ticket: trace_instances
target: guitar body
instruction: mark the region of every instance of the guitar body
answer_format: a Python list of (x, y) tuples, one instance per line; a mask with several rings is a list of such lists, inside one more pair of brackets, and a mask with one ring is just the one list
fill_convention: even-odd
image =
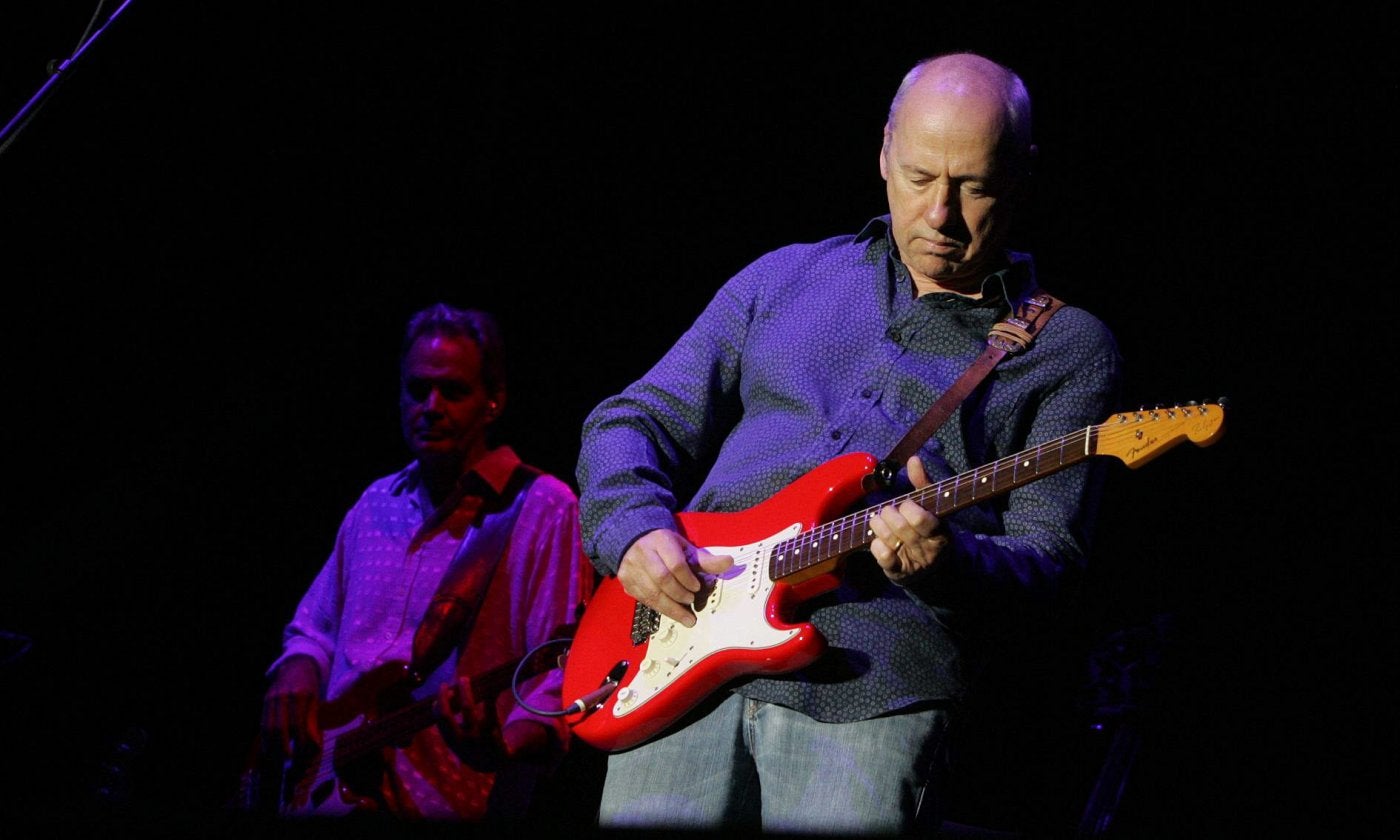
[(332, 816), (358, 811), (383, 809), (382, 788), (388, 751), (392, 748), (406, 746), (419, 726), (417, 721), (397, 738), (378, 738), (376, 743), (362, 743), (359, 736), (414, 708), (412, 688), (405, 678), (404, 662), (389, 662), (363, 675), (344, 693), (332, 702), (322, 704), (320, 714), (323, 737), (322, 749), (311, 760), (294, 762), (290, 765), (295, 782), (289, 789), (281, 811), (288, 816)]
[(564, 668), (564, 698), (582, 697), (612, 679), (619, 686), (600, 704), (568, 718), (574, 734), (593, 746), (610, 751), (628, 748), (652, 737), (701, 702), (716, 687), (742, 676), (791, 672), (813, 662), (825, 649), (825, 641), (812, 624), (788, 622), (794, 605), (835, 587), (839, 581), (837, 560), (778, 581), (769, 575), (768, 558), (774, 544), (793, 538), (849, 508), (865, 494), (864, 483), (878, 461), (867, 453), (852, 453), (826, 462), (758, 505), (738, 513), (681, 513), (676, 516), (680, 532), (694, 544), (713, 553), (733, 556), (736, 564), (722, 575), (709, 580), (696, 599), (696, 626), (689, 628), (638, 604), (613, 576), (603, 580), (580, 622)]
[[(289, 816), (330, 816), (384, 808), (381, 790), (385, 776), (385, 758), (390, 747), (406, 745), (422, 719), (431, 720), (431, 698), (414, 702), (400, 662), (389, 662), (363, 675), (338, 699), (320, 704), (319, 718), (323, 734), (321, 747), (286, 759), (271, 755), (258, 742), (243, 778), (241, 795), (245, 809)], [(402, 717), (408, 725), (394, 725)]]

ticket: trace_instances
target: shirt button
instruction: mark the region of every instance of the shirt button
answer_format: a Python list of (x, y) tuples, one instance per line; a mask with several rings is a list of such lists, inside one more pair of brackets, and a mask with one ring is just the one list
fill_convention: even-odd
[(889, 336), (892, 341), (897, 342), (901, 341), (902, 335), (900, 331), (896, 329), (890, 331)]
[(841, 430), (832, 430), (830, 433), (830, 437), (834, 440), (840, 439), (841, 435)]
[(861, 390), (861, 394), (862, 398), (868, 399), (872, 396), (872, 392), (869, 388)]

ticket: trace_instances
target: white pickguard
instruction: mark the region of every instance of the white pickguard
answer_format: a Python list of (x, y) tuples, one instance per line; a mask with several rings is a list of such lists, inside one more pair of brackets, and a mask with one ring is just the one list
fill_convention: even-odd
[(696, 624), (691, 628), (662, 615), (656, 631), (649, 636), (645, 655), (633, 680), (618, 690), (612, 714), (622, 717), (640, 708), (709, 656), (722, 651), (739, 649), (761, 650), (775, 647), (793, 638), (800, 630), (775, 628), (767, 620), (767, 603), (775, 584), (768, 574), (766, 561), (773, 545), (799, 535), (802, 525), (794, 524), (764, 540), (738, 547), (715, 546), (705, 548), (712, 554), (733, 556), (734, 566), (719, 576), (705, 575), (706, 588), (699, 595), (695, 606)]
[[(340, 735), (354, 730), (365, 722), (365, 715), (359, 715), (344, 725), (323, 733), (322, 748), (316, 759), (316, 767), (314, 772), (303, 771), (291, 796), (292, 801), (285, 804), (282, 811), (286, 815), (317, 815), (328, 816), (346, 814), (355, 810), (355, 806), (343, 798), (334, 763), (335, 747)], [(295, 766), (289, 759), (284, 765), (284, 773), (295, 773)]]

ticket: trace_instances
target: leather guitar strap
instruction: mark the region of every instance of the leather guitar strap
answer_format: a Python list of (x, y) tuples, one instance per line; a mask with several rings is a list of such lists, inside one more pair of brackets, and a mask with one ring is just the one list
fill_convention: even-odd
[(889, 486), (906, 461), (943, 424), (956, 408), (1006, 355), (1019, 353), (1027, 349), (1048, 320), (1064, 303), (1041, 289), (1031, 287), (1007, 318), (993, 325), (987, 339), (987, 347), (950, 388), (942, 394), (918, 422), (907, 433), (886, 458), (880, 462), (871, 477), (882, 486)]
[(466, 640), (525, 499), (527, 488), (540, 473), (538, 469), (521, 463), (509, 479), (495, 509), (484, 510), (479, 522), (470, 527), (448, 568), (415, 633), (411, 661), (407, 667), (409, 678), (420, 686), (444, 660), (449, 651)]

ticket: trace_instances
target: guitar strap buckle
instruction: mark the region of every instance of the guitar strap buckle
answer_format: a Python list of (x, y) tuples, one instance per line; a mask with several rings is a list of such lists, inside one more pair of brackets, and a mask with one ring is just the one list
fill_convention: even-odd
[(864, 480), (864, 490), (868, 493), (886, 489), (892, 485), (901, 465), (891, 458), (887, 458), (877, 463), (875, 468)]

